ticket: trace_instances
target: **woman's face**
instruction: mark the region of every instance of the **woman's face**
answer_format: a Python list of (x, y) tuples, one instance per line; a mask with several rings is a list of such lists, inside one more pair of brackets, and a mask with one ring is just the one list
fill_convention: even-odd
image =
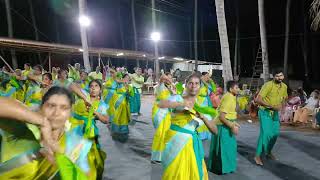
[(54, 95), (53, 95), (42, 105), (41, 110), (42, 113), (49, 121), (50, 122), (53, 129), (58, 129), (64, 127), (66, 121), (71, 115), (71, 105), (69, 100), (67, 96), (65, 95), (60, 95), (56, 94)]
[(125, 82), (129, 82), (130, 80), (130, 78), (127, 74), (123, 79)]
[(87, 74), (86, 72), (82, 72), (80, 75), (81, 80), (85, 81), (86, 80), (88, 75)]
[(26, 64), (24, 64), (24, 68), (25, 70), (29, 70), (30, 68), (31, 67)]
[(187, 83), (187, 90), (188, 94), (192, 96), (196, 96), (198, 93), (200, 89), (200, 79), (195, 77), (191, 78)]
[(42, 78), (42, 84), (47, 85), (47, 86), (52, 84), (52, 80), (49, 79), (47, 75), (44, 75)]
[(101, 88), (98, 83), (94, 82), (93, 81), (90, 85), (90, 95), (96, 97), (96, 96), (100, 96), (101, 92)]
[(41, 70), (37, 67), (35, 67), (34, 70), (34, 74), (37, 75), (38, 75), (42, 74)]
[(169, 84), (173, 82), (172, 75), (170, 74), (168, 74), (167, 77), (169, 81), (165, 83), (167, 83)]
[(64, 79), (63, 80), (67, 79), (67, 72), (66, 71), (62, 71), (60, 75), (60, 79)]
[(209, 81), (210, 77), (208, 72), (207, 74), (203, 76), (203, 80), (206, 82)]

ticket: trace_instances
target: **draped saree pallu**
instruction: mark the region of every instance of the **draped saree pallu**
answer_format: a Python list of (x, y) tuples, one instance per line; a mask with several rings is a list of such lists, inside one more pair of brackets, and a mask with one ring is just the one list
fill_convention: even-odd
[(31, 110), (35, 111), (39, 109), (41, 102), (43, 94), (42, 90), (40, 86), (41, 85), (35, 84), (37, 83), (32, 83), (31, 85), (30, 83), (27, 89), (25, 96), (25, 103)]
[(6, 83), (4, 90), (0, 89), (0, 96), (5, 97), (10, 97), (14, 99), (16, 99), (22, 102), (23, 102), (24, 98), (24, 94), (23, 85), (22, 81), (17, 80), (15, 77), (11, 77), (11, 78), (7, 84)]
[(111, 125), (111, 129), (113, 133), (123, 134), (127, 134), (129, 133), (129, 129), (128, 125), (130, 120), (131, 113), (130, 115), (129, 96), (133, 96), (133, 90), (131, 86), (128, 86), (128, 90), (121, 82), (118, 86), (117, 92), (114, 95), (111, 100), (112, 106), (109, 108), (113, 108), (114, 116)]
[(276, 142), (277, 138), (279, 134), (280, 124), (279, 119), (279, 115), (278, 111), (276, 111), (260, 108), (258, 112), (258, 114), (260, 122), (260, 135), (257, 143), (256, 156), (261, 156), (264, 152), (264, 154), (268, 155), (271, 153), (272, 149)]
[(162, 83), (157, 91), (157, 97), (152, 109), (152, 122), (154, 126), (155, 130), (152, 146), (151, 160), (154, 161), (161, 161), (162, 155), (162, 153), (165, 147), (165, 141), (164, 143), (166, 133), (167, 131), (170, 127), (171, 121), (170, 123), (171, 116), (170, 112), (168, 108), (160, 108), (158, 107), (158, 103), (162, 100), (168, 99), (171, 95), (171, 93), (167, 87)]
[[(167, 133), (165, 141), (166, 146), (163, 152), (162, 161), (162, 165), (164, 170), (162, 179), (167, 180), (208, 180), (208, 175), (204, 159), (204, 153), (202, 143), (198, 136), (196, 129), (199, 125), (198, 121), (194, 120), (194, 116), (189, 113), (177, 112), (172, 115), (171, 121), (172, 123)], [(178, 99), (182, 100), (181, 95)]]
[[(211, 139), (210, 153), (209, 158), (208, 166), (209, 170), (217, 174), (224, 174), (228, 173), (235, 172), (237, 167), (237, 144), (236, 139), (234, 134), (232, 133), (230, 128), (223, 124), (219, 124), (218, 126), (217, 124), (218, 133), (217, 135), (213, 135)], [(234, 120), (230, 120), (231, 122), (236, 121)]]
[(115, 108), (113, 108), (113, 103), (112, 105), (111, 100), (115, 93), (117, 88), (117, 84), (112, 77), (109, 77), (106, 81), (104, 86), (105, 86), (104, 90), (103, 91), (103, 98), (105, 103), (110, 107), (108, 112), (109, 118), (109, 122), (113, 122), (112, 121), (114, 115), (114, 112), (110, 111)]
[[(72, 125), (71, 127), (73, 128), (78, 126), (82, 126), (83, 128), (84, 136), (87, 138), (93, 138), (99, 136), (99, 130), (97, 126), (96, 127), (96, 122), (94, 112), (98, 112), (102, 114), (102, 115), (106, 115), (108, 111), (109, 107), (103, 100), (99, 100), (93, 101), (92, 105), (88, 110), (85, 103), (83, 99), (78, 99), (75, 103), (73, 107), (73, 111), (71, 120), (70, 121)], [(90, 98), (90, 94), (87, 91), (83, 90), (81, 91), (88, 97), (86, 98)]]
[[(67, 174), (74, 177), (80, 174), (84, 175), (85, 174), (91, 175), (96, 170), (90, 165), (88, 153), (92, 146), (92, 142), (83, 138), (79, 134), (79, 129), (74, 129), (63, 134), (59, 140), (59, 146), (65, 152), (62, 155), (70, 161), (69, 165), (71, 165), (77, 169), (76, 171), (70, 169), (68, 170), (66, 166), (62, 167), (58, 162), (58, 166), (54, 165), (41, 155), (39, 142), (32, 136), (32, 134), (25, 125), (20, 125), (23, 123), (17, 123), (11, 121), (4, 125), (8, 127), (8, 123), (15, 126), (9, 129), (1, 130), (3, 139), (1, 149), (1, 153), (2, 157), (0, 167), (0, 179), (19, 179), (30, 180), (37, 179), (35, 180), (50, 179), (57, 179), (72, 180), (69, 178), (63, 178), (62, 175), (67, 171)], [(82, 179), (96, 179), (95, 177), (91, 178), (91, 176), (82, 176)], [(19, 133), (15, 133), (14, 131), (17, 127), (21, 130)], [(8, 150), (7, 146), (11, 146), (10, 150)], [(10, 157), (6, 155), (10, 153)], [(60, 170), (64, 170), (64, 172), (60, 172)], [(15, 147), (10, 145), (15, 144)], [(4, 127), (2, 124), (0, 128)]]
[[(75, 104), (73, 108), (72, 118), (70, 118), (71, 128), (80, 128), (82, 133), (83, 137), (92, 141), (93, 143), (92, 147), (89, 153), (89, 158), (90, 166), (97, 170), (92, 174), (99, 179), (101, 178), (103, 172), (104, 166), (104, 161), (106, 158), (106, 153), (100, 149), (100, 145), (98, 140), (99, 136), (99, 130), (96, 124), (96, 120), (93, 112), (98, 112), (102, 114), (102, 115), (106, 115), (108, 110), (108, 106), (103, 100), (99, 100), (93, 101), (92, 106), (88, 110), (83, 100), (84, 99), (78, 99)], [(81, 91), (87, 96), (91, 96), (85, 90)]]
[[(212, 107), (212, 104), (208, 93), (209, 91), (209, 89), (207, 85), (205, 84), (201, 84), (201, 87), (199, 93), (197, 97), (197, 104), (198, 104), (202, 107)], [(208, 129), (203, 123), (198, 129), (197, 131), (199, 132), (199, 136), (201, 140), (206, 140), (211, 138), (211, 134)], [(212, 120), (212, 117), (210, 116), (205, 115), (208, 120)]]
[(133, 113), (140, 113), (141, 101), (141, 88), (139, 88), (133, 87), (133, 89), (134, 95), (129, 97), (130, 108), (130, 112)]

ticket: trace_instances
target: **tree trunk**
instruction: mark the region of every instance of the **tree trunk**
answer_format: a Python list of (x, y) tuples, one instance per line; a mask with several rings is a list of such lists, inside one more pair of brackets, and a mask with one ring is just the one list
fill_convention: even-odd
[(236, 24), (236, 36), (235, 43), (234, 52), (235, 50), (234, 55), (234, 59), (233, 70), (233, 74), (235, 78), (238, 76), (237, 68), (238, 64), (238, 43), (239, 31), (238, 24)]
[(195, 69), (198, 70), (198, 48), (197, 31), (198, 17), (197, 18), (198, 11), (197, 13), (198, 9), (198, 2), (199, 1), (195, 0), (194, 9), (194, 45), (195, 61)]
[(263, 76), (264, 82), (268, 81), (270, 79), (269, 68), (268, 51), (267, 45), (266, 30), (265, 24), (264, 9), (264, 0), (258, 0), (258, 6), (259, 20), (260, 30), (261, 44), (262, 52), (263, 70)]
[(192, 23), (191, 17), (188, 22), (188, 27), (189, 41), (190, 41), (189, 44), (189, 58), (192, 59), (193, 59), (192, 46), (192, 25), (191, 21)]
[(203, 60), (208, 61), (208, 59), (206, 57), (206, 52), (204, 38), (204, 21), (203, 23), (204, 19), (203, 21), (203, 16), (201, 16), (201, 28), (200, 26), (201, 30), (201, 42), (202, 56), (201, 56)]
[[(124, 38), (123, 29), (121, 17), (121, 2), (119, 1), (118, 16), (119, 28), (120, 32), (121, 44), (121, 48), (124, 49), (125, 49), (125, 45)], [(126, 58), (124, 59), (125, 61), (124, 65), (127, 67), (127, 60)], [(123, 67), (123, 64), (122, 65)]]
[(308, 11), (305, 9), (309, 7), (306, 7), (306, 3), (305, 1), (301, 1), (302, 3), (302, 11), (304, 15), (304, 33), (302, 38), (301, 36), (301, 42), (303, 54), (304, 64), (304, 74), (306, 82), (309, 83), (310, 78), (309, 77), (309, 71), (308, 60), (308, 27), (308, 20), (309, 16), (308, 15)]
[[(135, 14), (135, 0), (131, 0), (131, 11), (133, 28), (134, 36), (134, 48), (136, 52), (138, 49), (137, 33), (136, 27)], [(137, 60), (137, 67), (141, 66), (140, 65), (139, 60)]]
[(288, 76), (288, 57), (289, 41), (290, 24), (290, 12), (291, 0), (287, 0), (286, 13), (286, 20), (285, 35), (285, 39), (284, 56), (284, 74), (287, 79)]
[(226, 82), (234, 79), (232, 74), (230, 58), (229, 45), (228, 38), (227, 29), (224, 6), (224, 0), (215, 0), (216, 12), (217, 17), (218, 27), (220, 42), (221, 51), (223, 70), (224, 86), (226, 89)]
[[(34, 32), (36, 42), (37, 41), (39, 41), (39, 37), (37, 25), (36, 20), (34, 13), (33, 5), (32, 0), (28, 0), (28, 2), (30, 10), (30, 14), (32, 21)], [(41, 56), (39, 52), (37, 53), (39, 62), (41, 63)]]
[(238, 5), (238, 1), (236, 0), (235, 2), (236, 18), (236, 35), (234, 53), (234, 57), (233, 72), (234, 78), (238, 77), (238, 69), (237, 71), (238, 65), (238, 60), (239, 52), (238, 54), (239, 48), (239, 16)]
[[(10, 4), (10, 0), (5, 0), (6, 10), (7, 19), (8, 29), (8, 34), (10, 38), (13, 38), (13, 31), (12, 20), (11, 11)], [(12, 63), (13, 68), (16, 69), (18, 67), (16, 55), (15, 50), (11, 49)]]

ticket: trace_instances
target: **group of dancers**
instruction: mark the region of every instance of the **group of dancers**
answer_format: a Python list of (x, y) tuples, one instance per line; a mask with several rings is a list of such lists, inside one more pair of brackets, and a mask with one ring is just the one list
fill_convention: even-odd
[(10, 70), (5, 66), (0, 73), (0, 102), (1, 106), (0, 115), (1, 148), (0, 153), (0, 179), (102, 179), (106, 154), (101, 148), (99, 141), (99, 129), (96, 124), (96, 120), (109, 125), (113, 136), (127, 137), (129, 133), (128, 126), (132, 113), (140, 114), (140, 100), (141, 88), (144, 82), (140, 67), (135, 69), (135, 74), (128, 74), (124, 68), (115, 69), (109, 68), (107, 76), (103, 76), (98, 66), (95, 72), (88, 73), (80, 68), (80, 64), (69, 65), (67, 70), (53, 68), (51, 73), (45, 71), (38, 65), (31, 67), (28, 63), (24, 65), (24, 70)]
[[(235, 137), (239, 132), (240, 126), (237, 122), (239, 106), (238, 98), (237, 97), (240, 91), (237, 81), (230, 81), (226, 83), (226, 92), (222, 97), (216, 110), (210, 100), (210, 94), (215, 93), (217, 88), (208, 72), (199, 73), (195, 72), (186, 79), (184, 85), (174, 84), (170, 74), (161, 75), (160, 84), (156, 92), (156, 99), (152, 111), (152, 116), (153, 124), (156, 129), (152, 146), (152, 154), (151, 159), (153, 163), (157, 163), (161, 162), (163, 169), (163, 174), (162, 178), (171, 180), (180, 179), (208, 179), (208, 170), (217, 174), (228, 174), (236, 171), (237, 167), (237, 142)], [(283, 70), (276, 68), (273, 74), (274, 78), (263, 85), (255, 100), (259, 106), (260, 134), (258, 139), (256, 153), (253, 158), (258, 166), (264, 166), (260, 156), (265, 155), (271, 159), (276, 160), (276, 157), (271, 153), (279, 134), (279, 112), (286, 101), (287, 97), (287, 86), (282, 82), (284, 78)], [(210, 140), (209, 158), (207, 162), (204, 161), (204, 157), (203, 140)]]
[[(109, 125), (112, 135), (119, 137), (128, 137), (131, 115), (140, 115), (141, 99), (142, 88), (144, 84), (141, 68), (135, 68), (135, 74), (130, 74), (123, 68), (109, 68), (106, 75), (102, 75), (99, 65), (94, 72), (88, 73), (80, 69), (80, 63), (73, 66), (69, 65), (67, 70), (53, 68), (51, 73), (43, 70), (41, 66), (37, 65), (31, 68), (30, 64), (24, 64), (24, 70), (10, 70), (5, 67), (0, 72), (0, 106), (0, 131), (1, 135), (0, 168), (0, 179), (101, 179), (103, 172), (106, 153), (101, 149), (99, 141), (99, 129), (96, 124), (96, 120)], [(151, 117), (155, 130), (152, 146), (151, 163), (162, 163), (163, 171), (162, 179), (208, 179), (208, 170), (220, 174), (235, 172), (237, 167), (237, 143), (235, 138), (241, 126), (237, 123), (237, 96), (239, 92), (238, 82), (234, 81), (227, 82), (226, 88), (227, 92), (222, 96), (219, 106), (215, 109), (209, 96), (217, 90), (209, 72), (194, 72), (185, 79), (184, 83), (174, 83), (172, 75), (168, 72), (161, 75), (156, 91), (156, 95)], [(260, 157), (263, 153), (270, 157), (276, 159), (271, 152), (279, 132), (279, 117), (278, 113), (287, 96), (286, 91), (286, 85), (282, 82), (283, 74), (281, 70), (274, 72), (274, 79), (264, 85), (256, 99), (259, 105), (260, 133), (255, 160), (258, 165), (263, 165)], [(203, 140), (211, 140), (209, 160), (205, 163), (204, 158)]]

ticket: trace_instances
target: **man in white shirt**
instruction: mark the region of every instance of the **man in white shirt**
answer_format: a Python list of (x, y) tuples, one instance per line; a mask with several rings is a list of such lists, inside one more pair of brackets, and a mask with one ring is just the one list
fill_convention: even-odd
[(130, 98), (130, 110), (133, 115), (135, 114), (139, 114), (140, 116), (141, 99), (141, 95), (142, 91), (141, 88), (143, 87), (144, 83), (144, 77), (142, 76), (142, 72), (141, 68), (137, 67), (136, 69), (135, 67), (135, 73), (130, 76), (131, 78), (131, 83), (133, 87), (134, 91), (134, 97)]
[(98, 67), (97, 65), (96, 70), (95, 72), (91, 72), (89, 75), (89, 78), (92, 79), (97, 79), (102, 80), (102, 73), (99, 71), (101, 71), (101, 67), (99, 65)]

